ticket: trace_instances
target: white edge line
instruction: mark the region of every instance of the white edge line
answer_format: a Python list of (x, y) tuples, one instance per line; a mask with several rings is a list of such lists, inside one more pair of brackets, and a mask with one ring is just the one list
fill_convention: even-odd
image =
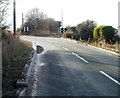
[(102, 71), (99, 72), (101, 73), (113, 81), (119, 85), (120, 85), (120, 82), (119, 82), (104, 72)]
[(26, 88), (24, 88), (20, 93), (18, 97), (19, 98), (21, 97), (19, 96), (25, 96), (26, 90)]
[(78, 55), (76, 53), (72, 52), (72, 54), (76, 56), (85, 62), (87, 63), (89, 62)]

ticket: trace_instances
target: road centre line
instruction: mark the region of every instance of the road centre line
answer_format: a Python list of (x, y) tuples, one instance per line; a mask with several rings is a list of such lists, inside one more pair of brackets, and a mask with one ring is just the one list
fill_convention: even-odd
[(64, 49), (68, 51), (68, 49), (64, 47), (61, 47)]
[[(89, 62), (75, 53), (73, 51), (72, 54), (76, 56), (80, 59), (87, 63)], [(63, 48), (68, 51), (69, 49), (66, 48), (59, 44), (56, 45), (63, 47), (61, 48)]]
[(73, 52), (71, 53), (76, 56), (85, 62), (88, 63), (88, 61), (81, 57), (77, 54)]
[(60, 46), (62, 45), (58, 44), (56, 45)]
[(66, 48), (59, 44), (56, 44), (59, 46), (68, 51), (69, 49)]
[(114, 82), (118, 84), (119, 86), (120, 84), (120, 82), (119, 82), (104, 72), (102, 71), (99, 72), (101, 73), (110, 79)]

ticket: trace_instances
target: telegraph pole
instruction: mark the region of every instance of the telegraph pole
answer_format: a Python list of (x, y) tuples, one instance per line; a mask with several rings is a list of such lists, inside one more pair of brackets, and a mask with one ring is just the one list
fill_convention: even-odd
[(16, 34), (16, 1), (14, 0), (13, 5), (13, 27), (14, 37)]
[(62, 12), (61, 15), (62, 13), (61, 19), (62, 23), (61, 24), (62, 29), (63, 27), (63, 10), (62, 8)]
[(24, 20), (24, 16), (22, 12), (22, 26), (23, 28)]

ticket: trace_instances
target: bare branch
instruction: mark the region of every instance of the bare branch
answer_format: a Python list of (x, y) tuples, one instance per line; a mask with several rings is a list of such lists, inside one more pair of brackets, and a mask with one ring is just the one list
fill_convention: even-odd
[(0, 0), (0, 24), (3, 22), (6, 16), (7, 12), (7, 7), (9, 4), (9, 0)]

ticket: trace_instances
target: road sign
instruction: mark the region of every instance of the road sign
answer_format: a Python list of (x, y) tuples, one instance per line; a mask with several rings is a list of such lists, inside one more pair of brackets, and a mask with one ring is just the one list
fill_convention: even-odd
[(67, 31), (67, 28), (59, 28), (59, 32), (58, 30), (59, 33), (63, 33)]

